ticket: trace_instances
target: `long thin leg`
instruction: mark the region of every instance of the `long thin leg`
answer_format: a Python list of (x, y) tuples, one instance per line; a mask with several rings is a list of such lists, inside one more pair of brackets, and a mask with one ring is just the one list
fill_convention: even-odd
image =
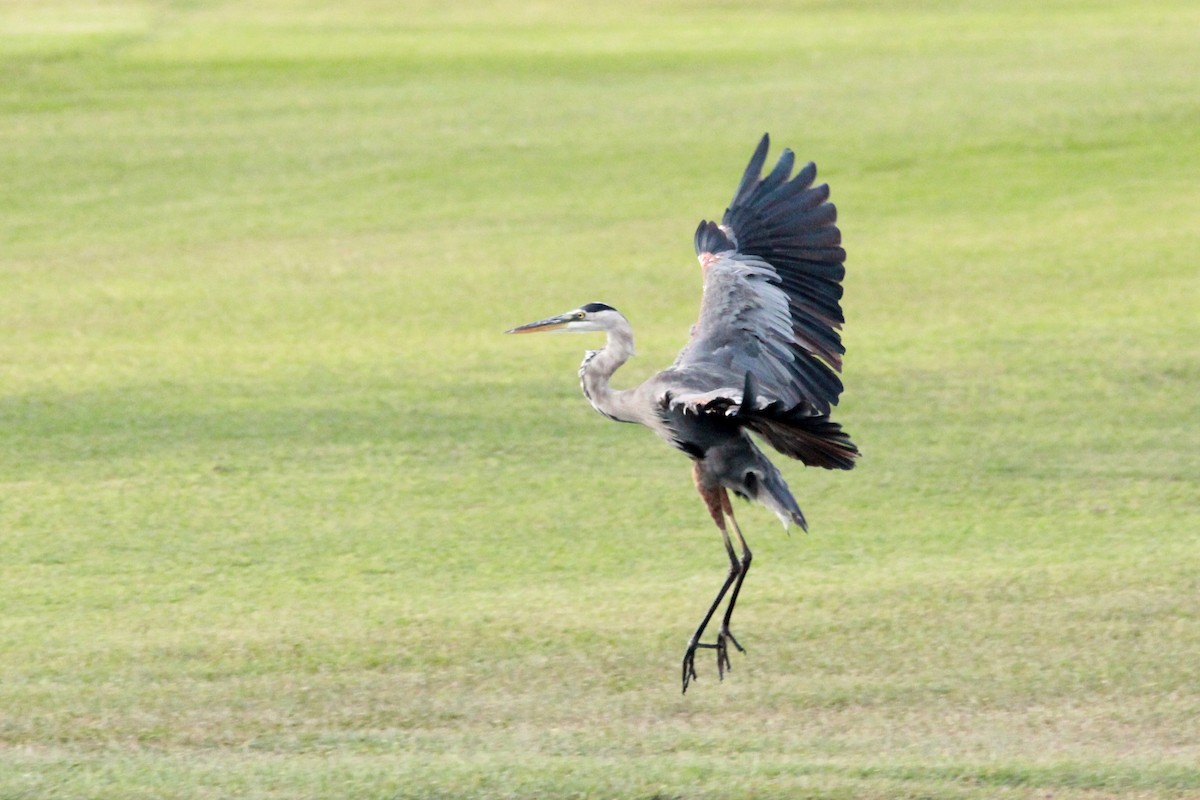
[[(718, 637), (719, 643), (727, 640), (732, 643), (739, 652), (745, 652), (745, 648), (740, 645), (730, 630), (730, 620), (741, 588), (749, 569), (752, 558), (752, 553), (736, 521), (727, 492), (723, 498), (723, 509), (733, 527), (741, 549), (740, 569), (736, 581), (733, 586)], [(723, 670), (731, 668), (727, 648), (718, 648), (719, 658), (719, 674), (723, 676)], [(724, 665), (720, 663), (720, 655), (724, 655)]]
[[(725, 581), (690, 640), (682, 664), (682, 689), (685, 694), (691, 680), (696, 677), (694, 658), (696, 649), (717, 649), (719, 673), (723, 678), (723, 671), (728, 662), (725, 639), (720, 636), (715, 644), (699, 643), (700, 638), (729, 589), (737, 581), (739, 585), (742, 568), (736, 554), (725, 523), (725, 511), (729, 504), (727, 493), (723, 487), (708, 488), (703, 485), (698, 466), (694, 474), (698, 489), (715, 523), (721, 532), (725, 547), (730, 560), (730, 570)], [(722, 630), (727, 634), (728, 613)], [(736, 646), (740, 648), (732, 636), (728, 637)], [(739, 530), (738, 535), (744, 546), (744, 541)]]
[(723, 670), (721, 664), (728, 661), (724, 641), (719, 638), (717, 643), (700, 643), (699, 639), (714, 613), (738, 575), (737, 568), (735, 561), (724, 583), (700, 624), (689, 641), (682, 664), (682, 690), (685, 694), (691, 680), (697, 677), (694, 664), (695, 653), (697, 649), (718, 649), (718, 660), (719, 672), (723, 677)]

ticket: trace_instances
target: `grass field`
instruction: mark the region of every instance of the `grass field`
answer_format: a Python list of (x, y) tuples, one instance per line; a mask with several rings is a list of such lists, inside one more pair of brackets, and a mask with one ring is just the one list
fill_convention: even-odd
[[(719, 3), (454, 3), (0, 1), (0, 798), (1200, 798), (1200, 11), (1193, 2)], [(700, 286), (690, 239), (697, 220), (719, 215), (761, 133), (817, 162), (838, 206), (848, 252), (846, 390), (838, 416), (865, 452), (860, 470), (835, 475), (782, 464), (813, 531), (788, 537), (765, 509), (739, 513), (757, 557), (738, 608), (737, 633), (748, 649), (721, 684), (709, 659), (686, 697), (677, 684), (683, 644), (725, 571), (725, 557), (681, 458), (643, 430), (606, 423), (580, 397), (574, 373), (587, 337), (504, 338), (503, 329), (598, 299), (619, 307), (635, 325), (640, 353), (616, 381), (627, 386), (671, 362), (697, 312)]]

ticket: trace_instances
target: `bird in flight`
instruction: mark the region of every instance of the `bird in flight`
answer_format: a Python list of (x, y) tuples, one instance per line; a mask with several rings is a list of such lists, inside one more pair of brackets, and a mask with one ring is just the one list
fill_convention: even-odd
[[(839, 378), (845, 350), (839, 333), (844, 321), (841, 303), (845, 255), (827, 184), (815, 185), (816, 167), (811, 161), (793, 176), (794, 154), (785, 148), (773, 169), (762, 177), (770, 136), (763, 135), (720, 223), (702, 220), (693, 239), (704, 280), (700, 312), (689, 341), (671, 366), (631, 389), (621, 390), (610, 387), (611, 375), (633, 355), (633, 334), (628, 320), (613, 307), (596, 301), (559, 315), (513, 328), (506, 333), (594, 332), (607, 334), (605, 346), (587, 353), (578, 371), (583, 393), (596, 410), (613, 421), (643, 424), (692, 459), (695, 485), (720, 533), (731, 566), (723, 584), (689, 641), (682, 662), (682, 692), (696, 678), (695, 657), (698, 649), (715, 649), (719, 678), (730, 668), (729, 646), (745, 652), (730, 630), (730, 620), (753, 555), (735, 519), (729, 492), (770, 508), (786, 526), (793, 522), (807, 531), (806, 520), (782, 476), (749, 434), (755, 434), (776, 451), (810, 466), (847, 470), (853, 467), (859, 451), (830, 413), (844, 388)], [(700, 641), (726, 596), (728, 600), (714, 641)]]

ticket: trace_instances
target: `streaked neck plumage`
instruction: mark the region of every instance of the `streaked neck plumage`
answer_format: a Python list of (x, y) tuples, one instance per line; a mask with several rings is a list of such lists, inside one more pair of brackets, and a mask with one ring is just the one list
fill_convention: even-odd
[(628, 322), (622, 317), (618, 317), (605, 327), (607, 337), (605, 346), (597, 351), (588, 351), (579, 369), (581, 386), (585, 396), (597, 411), (613, 420), (624, 422), (643, 422), (634, 405), (631, 391), (612, 389), (609, 384), (611, 377), (634, 353), (633, 334)]

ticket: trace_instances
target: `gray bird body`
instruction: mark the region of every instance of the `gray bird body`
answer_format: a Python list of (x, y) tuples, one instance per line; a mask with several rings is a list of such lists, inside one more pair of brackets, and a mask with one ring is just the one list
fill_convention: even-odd
[[(702, 221), (693, 237), (703, 276), (702, 308), (689, 340), (672, 365), (631, 390), (612, 389), (611, 375), (634, 354), (632, 329), (625, 317), (606, 303), (590, 303), (570, 312), (512, 329), (509, 333), (553, 331), (606, 333), (604, 348), (588, 352), (578, 371), (584, 395), (595, 409), (612, 420), (642, 424), (692, 459), (694, 482), (723, 538), (731, 572), (689, 643), (683, 662), (683, 689), (695, 678), (694, 657), (697, 648), (716, 648), (719, 674), (729, 668), (728, 644), (743, 650), (729, 630), (729, 621), (752, 556), (735, 519), (727, 492), (764, 504), (787, 525), (792, 522), (806, 528), (805, 518), (781, 474), (751, 437), (754, 433), (778, 452), (809, 465), (830, 469), (851, 469), (859, 451), (829, 414), (842, 393), (841, 297), (845, 255), (827, 185), (812, 186), (817, 170), (810, 162), (792, 178), (793, 154), (786, 149), (769, 175), (761, 176), (769, 143), (763, 136), (720, 223)], [(727, 593), (730, 597), (716, 643), (700, 643), (700, 636)], [(742, 550), (739, 558), (728, 533), (731, 526)]]
[(805, 526), (804, 518), (779, 471), (755, 444), (736, 414), (701, 414), (686, 403), (675, 401), (680, 395), (691, 398), (705, 396), (711, 384), (709, 373), (694, 366), (677, 365), (660, 372), (632, 390), (613, 390), (609, 384), (610, 377), (633, 353), (632, 331), (627, 321), (613, 309), (604, 313), (615, 317), (608, 322), (606, 347), (599, 351), (589, 351), (580, 367), (581, 386), (585, 396), (598, 412), (615, 421), (637, 423), (649, 428), (670, 445), (684, 452), (696, 462), (698, 474), (708, 488), (723, 487), (746, 499), (758, 501), (775, 512), (786, 526), (790, 522)]

